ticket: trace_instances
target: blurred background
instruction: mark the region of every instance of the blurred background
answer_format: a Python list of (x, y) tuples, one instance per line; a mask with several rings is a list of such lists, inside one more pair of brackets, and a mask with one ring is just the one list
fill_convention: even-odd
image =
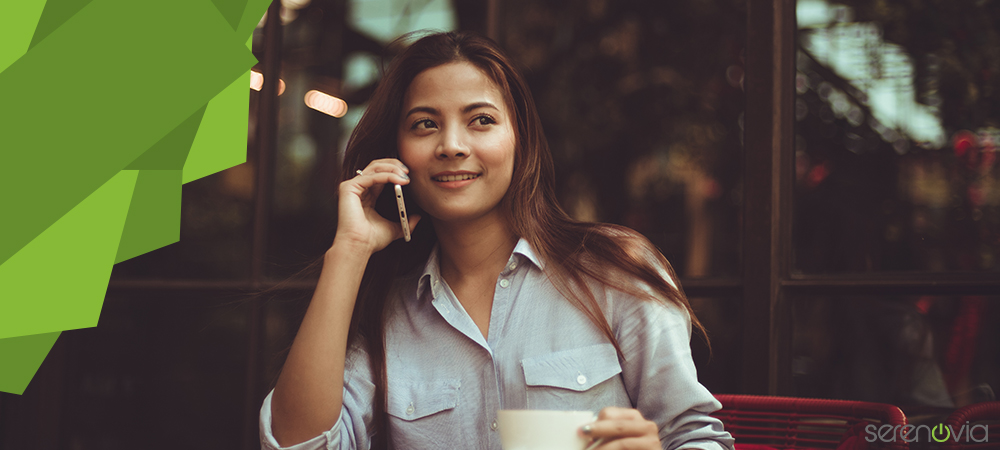
[[(1000, 4), (995, 0), (928, 1), (722, 0), (629, 1), (591, 0), (276, 0), (253, 35), (253, 50), (259, 61), (250, 95), (247, 163), (184, 185), (180, 242), (115, 266), (98, 328), (64, 332), (23, 396), (0, 394), (0, 449), (257, 448), (257, 413), (276, 377), (312, 292), (311, 275), (294, 276), (328, 249), (335, 233), (337, 179), (346, 139), (362, 114), (395, 38), (413, 30), (472, 30), (495, 38), (520, 65), (532, 89), (556, 163), (561, 202), (578, 219), (624, 224), (645, 234), (672, 262), (697, 314), (709, 330), (713, 351), (693, 340), (700, 379), (713, 393), (756, 393), (883, 402), (901, 406), (912, 423), (935, 423), (957, 407), (992, 399), (1000, 381), (1000, 175), (996, 145), (1000, 144)], [(771, 60), (784, 62), (786, 70), (772, 70)], [(331, 109), (309, 102), (324, 97)]]

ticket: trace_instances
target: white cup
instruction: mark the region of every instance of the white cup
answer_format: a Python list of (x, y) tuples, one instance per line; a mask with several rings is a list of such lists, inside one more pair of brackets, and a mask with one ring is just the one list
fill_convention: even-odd
[(557, 411), (535, 410), (499, 410), (498, 415), (498, 423), (501, 442), (504, 450), (585, 450), (590, 440), (577, 433), (580, 427), (596, 420), (596, 415), (589, 411)]

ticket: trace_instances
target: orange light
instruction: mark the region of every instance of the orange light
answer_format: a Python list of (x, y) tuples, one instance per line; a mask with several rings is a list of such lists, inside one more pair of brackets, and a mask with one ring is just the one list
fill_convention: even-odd
[[(251, 79), (250, 88), (254, 90), (259, 91), (262, 89), (264, 77), (261, 73), (255, 71), (251, 71)], [(285, 88), (285, 84), (283, 80), (279, 78), (278, 94), (279, 96), (284, 92)]]
[(344, 100), (330, 95), (317, 90), (310, 90), (305, 94), (304, 99), (305, 104), (311, 108), (329, 115), (339, 118), (343, 117), (347, 112), (348, 106)]
[(251, 71), (251, 75), (250, 88), (257, 91), (260, 91), (263, 85), (263, 75), (255, 71)]

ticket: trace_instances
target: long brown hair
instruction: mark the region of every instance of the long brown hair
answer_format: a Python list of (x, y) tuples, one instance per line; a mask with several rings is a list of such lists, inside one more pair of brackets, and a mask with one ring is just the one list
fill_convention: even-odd
[[(341, 178), (348, 179), (374, 159), (396, 156), (398, 123), (406, 90), (417, 75), (427, 69), (453, 62), (469, 62), (484, 72), (503, 93), (514, 124), (516, 138), (513, 176), (509, 189), (499, 206), (512, 232), (527, 241), (546, 265), (546, 274), (560, 292), (600, 329), (623, 357), (611, 329), (588, 282), (594, 282), (650, 300), (666, 299), (688, 310), (693, 327), (706, 337), (704, 328), (696, 318), (684, 293), (664, 279), (664, 272), (676, 280), (672, 267), (657, 249), (642, 235), (622, 226), (574, 221), (560, 206), (556, 197), (553, 162), (530, 91), (521, 75), (495, 42), (474, 34), (454, 32), (429, 35), (417, 40), (393, 60), (372, 96), (368, 108), (348, 141)], [(390, 282), (425, 262), (436, 240), (432, 227), (425, 224), (414, 229), (413, 241), (404, 245), (397, 241), (373, 255), (366, 268), (353, 314), (349, 337), (351, 345), (360, 344), (368, 353), (375, 383), (373, 448), (385, 448), (388, 441), (388, 421), (386, 416), (385, 313)]]

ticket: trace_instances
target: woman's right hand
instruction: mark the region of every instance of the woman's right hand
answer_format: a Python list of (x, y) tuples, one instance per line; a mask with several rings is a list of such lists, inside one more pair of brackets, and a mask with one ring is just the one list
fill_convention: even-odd
[[(388, 183), (404, 185), (409, 184), (408, 170), (402, 162), (394, 158), (386, 158), (373, 161), (358, 175), (341, 183), (339, 189), (338, 224), (335, 241), (366, 249), (370, 254), (385, 248), (391, 242), (404, 236), (399, 220), (390, 221), (382, 217), (374, 209), (375, 201)], [(416, 226), (420, 219), (420, 215), (407, 217), (411, 230)]]
[[(339, 187), (338, 226), (333, 245), (326, 253), (317, 286), (284, 364), (272, 395), (271, 409), (273, 434), (280, 446), (288, 446), (307, 441), (332, 428), (338, 421), (343, 406), (344, 376), (330, 376), (345, 373), (346, 356), (353, 311), (369, 256), (403, 235), (399, 220), (388, 220), (380, 216), (374, 209), (376, 199), (388, 183), (408, 184), (407, 169), (398, 159), (382, 159), (370, 163), (361, 174), (342, 182)], [(416, 226), (419, 217), (409, 217), (410, 227)]]

